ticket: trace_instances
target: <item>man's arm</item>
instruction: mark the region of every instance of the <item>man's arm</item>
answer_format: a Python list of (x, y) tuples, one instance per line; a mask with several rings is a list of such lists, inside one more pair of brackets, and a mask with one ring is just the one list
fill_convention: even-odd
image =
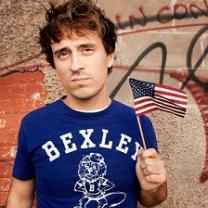
[(159, 188), (154, 191), (148, 191), (150, 192), (142, 190), (141, 189), (139, 196), (139, 201), (143, 206), (148, 207), (152, 207), (160, 203), (166, 199), (167, 195), (167, 182), (166, 182), (162, 184)]
[(164, 163), (160, 158), (156, 150), (154, 149), (146, 149), (148, 150), (143, 150), (139, 152), (138, 158), (136, 166), (136, 172), (138, 179), (140, 183), (141, 189), (139, 193), (139, 201), (143, 206), (147, 207), (151, 207), (156, 205), (162, 202), (167, 196), (167, 185), (166, 170), (164, 166)]
[(7, 202), (6, 208), (31, 208), (33, 203), (34, 195), (34, 180), (28, 180), (24, 181), (16, 179), (13, 179)]

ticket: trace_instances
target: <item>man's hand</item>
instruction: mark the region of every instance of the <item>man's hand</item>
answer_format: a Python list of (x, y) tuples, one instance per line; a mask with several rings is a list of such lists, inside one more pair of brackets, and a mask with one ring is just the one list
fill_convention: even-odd
[(146, 150), (141, 150), (139, 151), (136, 165), (136, 171), (137, 177), (140, 183), (141, 189), (139, 198), (141, 203), (145, 206), (149, 207), (154, 206), (158, 204), (166, 198), (167, 194), (167, 185), (166, 170), (164, 164), (164, 162), (160, 159), (159, 155), (155, 149), (148, 149)]

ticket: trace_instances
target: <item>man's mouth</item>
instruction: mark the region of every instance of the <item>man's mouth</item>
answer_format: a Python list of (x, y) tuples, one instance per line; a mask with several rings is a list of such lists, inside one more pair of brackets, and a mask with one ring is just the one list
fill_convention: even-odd
[(90, 80), (90, 78), (88, 77), (75, 77), (71, 79), (72, 83), (81, 84), (86, 82)]

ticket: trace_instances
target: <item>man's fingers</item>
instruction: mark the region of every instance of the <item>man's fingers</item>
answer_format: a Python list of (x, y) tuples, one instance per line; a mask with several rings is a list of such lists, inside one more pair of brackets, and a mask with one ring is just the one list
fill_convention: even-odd
[(161, 170), (161, 167), (159, 167), (156, 165), (148, 165), (150, 166), (145, 166), (143, 169), (143, 171), (144, 175), (159, 174), (160, 174)]
[[(147, 150), (143, 150), (139, 152), (139, 159), (137, 164), (139, 165), (146, 179), (147, 176), (147, 181), (150, 182), (155, 183), (159, 183), (164, 181), (166, 177), (165, 168), (165, 164), (163, 160), (161, 160), (156, 150), (154, 149), (149, 149)], [(154, 180), (155, 178), (155, 182)]]
[(145, 180), (150, 183), (154, 183), (161, 184), (165, 182), (166, 180), (166, 178), (161, 176), (162, 175), (156, 174), (153, 174), (145, 176)]
[(157, 158), (158, 156), (158, 154), (156, 150), (152, 148), (144, 150), (140, 150), (139, 153), (140, 154), (138, 154), (141, 159), (150, 158)]
[(142, 160), (140, 158), (140, 165), (143, 170), (146, 166), (156, 166), (154, 165), (159, 166), (157, 165), (164, 166), (165, 165), (163, 160), (157, 160), (150, 158), (146, 158)]

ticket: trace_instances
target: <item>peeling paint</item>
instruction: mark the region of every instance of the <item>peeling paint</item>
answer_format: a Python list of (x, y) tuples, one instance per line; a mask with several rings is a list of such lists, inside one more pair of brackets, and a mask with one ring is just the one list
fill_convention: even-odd
[(0, 111), (0, 115), (4, 115), (5, 113), (5, 111)]
[(2, 119), (0, 119), (0, 129), (1, 129), (5, 128), (6, 124), (6, 120)]
[(10, 150), (10, 156), (13, 158), (15, 158), (17, 150), (16, 146), (12, 146)]
[(33, 100), (40, 100), (41, 97), (40, 92), (36, 92), (32, 94), (31, 97)]

